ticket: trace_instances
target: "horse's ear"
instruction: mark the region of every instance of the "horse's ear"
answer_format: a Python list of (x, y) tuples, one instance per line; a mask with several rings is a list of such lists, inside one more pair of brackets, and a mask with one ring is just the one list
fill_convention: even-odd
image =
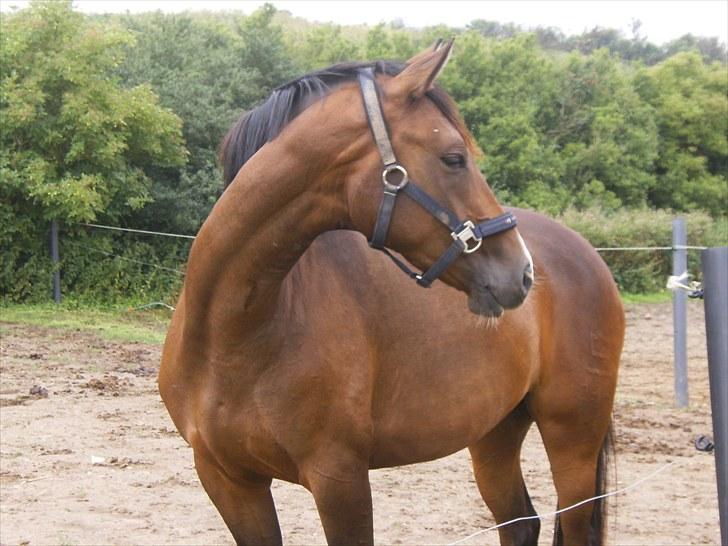
[(421, 51), (404, 63), (408, 66), (417, 62), (426, 56), (433, 53), (442, 47), (445, 43), (443, 39), (438, 39), (429, 47)]
[(390, 81), (389, 87), (394, 95), (410, 99), (416, 99), (422, 96), (433, 86), (436, 79), (444, 68), (451, 55), (453, 43), (453, 39), (446, 41), (438, 40), (432, 47), (414, 56), (408, 61), (404, 70)]

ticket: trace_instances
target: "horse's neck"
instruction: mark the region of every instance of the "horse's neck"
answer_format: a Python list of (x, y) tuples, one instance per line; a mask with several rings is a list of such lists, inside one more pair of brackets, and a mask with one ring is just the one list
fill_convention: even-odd
[(259, 151), (242, 170), (220, 199), (200, 231), (191, 251), (185, 286), (185, 306), (187, 315), (199, 324), (215, 324), (216, 335), (224, 335), (227, 327), (236, 335), (256, 329), (267, 322), (275, 312), (282, 283), (287, 273), (318, 234), (341, 225), (346, 217), (345, 199), (336, 193), (336, 188), (329, 188), (311, 158), (277, 153), (278, 146), (270, 144)]

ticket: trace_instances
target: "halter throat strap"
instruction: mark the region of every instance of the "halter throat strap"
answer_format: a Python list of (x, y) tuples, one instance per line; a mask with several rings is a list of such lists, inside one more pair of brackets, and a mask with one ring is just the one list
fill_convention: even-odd
[[(397, 162), (389, 136), (378, 93), (373, 68), (367, 67), (359, 72), (358, 78), (367, 118), (384, 167), (382, 174), (383, 194), (372, 236), (369, 242), (371, 247), (382, 251), (394, 261), (397, 266), (421, 286), (428, 287), (462, 254), (475, 252), (481, 246), (483, 238), (517, 227), (516, 217), (509, 211), (495, 218), (476, 224), (469, 220), (461, 221), (454, 213), (442, 206), (410, 179), (406, 169)], [(402, 261), (388, 251), (385, 245), (397, 198), (400, 193), (404, 193), (440, 222), (449, 228), (453, 242), (430, 268), (422, 274), (414, 272)]]

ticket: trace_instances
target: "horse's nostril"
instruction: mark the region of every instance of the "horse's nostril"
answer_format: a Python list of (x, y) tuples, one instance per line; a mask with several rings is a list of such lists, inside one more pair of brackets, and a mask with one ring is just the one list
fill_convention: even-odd
[(524, 273), (523, 284), (525, 289), (528, 290), (530, 289), (533, 283), (533, 279), (528, 275)]
[(533, 284), (533, 271), (529, 263), (524, 272), (523, 279), (523, 285), (526, 291), (530, 289)]

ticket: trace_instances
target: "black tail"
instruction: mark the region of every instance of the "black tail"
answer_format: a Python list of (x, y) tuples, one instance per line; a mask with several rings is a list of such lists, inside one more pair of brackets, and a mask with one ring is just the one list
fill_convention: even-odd
[[(606, 493), (608, 482), (608, 471), (615, 457), (613, 424), (611, 424), (604, 438), (598, 457), (596, 473), (595, 490), (594, 496), (599, 496)], [(607, 524), (607, 497), (593, 501), (593, 509), (587, 546), (602, 546), (606, 544)], [(561, 529), (559, 516), (557, 514), (555, 522), (553, 546), (563, 546), (563, 537)]]
[[(595, 496), (602, 495), (607, 492), (610, 465), (614, 464), (615, 457), (613, 424), (611, 424), (606, 434), (599, 454), (596, 473)], [(601, 546), (606, 543), (607, 525), (607, 498), (603, 498), (595, 501), (591, 521), (589, 543), (590, 546)]]

